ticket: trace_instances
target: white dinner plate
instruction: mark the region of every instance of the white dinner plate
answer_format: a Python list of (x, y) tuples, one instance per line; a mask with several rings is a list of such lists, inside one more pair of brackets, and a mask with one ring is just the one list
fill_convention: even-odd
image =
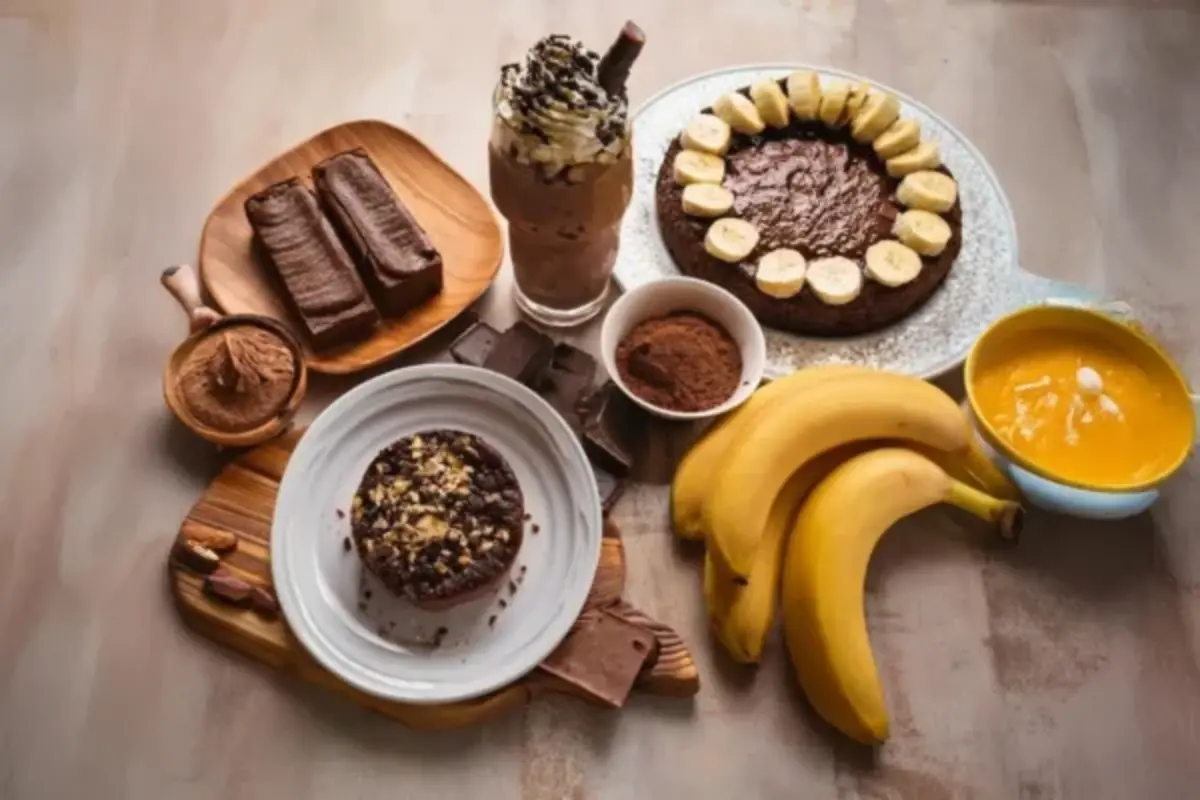
[[(813, 338), (765, 328), (767, 347), (766, 378), (777, 378), (812, 364), (853, 362), (928, 379), (960, 365), (978, 335), (993, 321), (1013, 309), (1049, 297), (1092, 296), (1078, 287), (1040, 278), (1018, 268), (1017, 236), (1012, 211), (996, 176), (982, 155), (960, 131), (919, 101), (868, 77), (871, 82), (901, 99), (903, 116), (920, 121), (923, 137), (937, 141), (944, 161), (959, 182), (963, 214), (963, 247), (948, 278), (928, 302), (902, 320), (880, 331), (853, 337)], [(836, 79), (859, 81), (864, 77), (841, 70), (797, 63), (776, 63), (733, 67), (698, 75), (663, 89), (644, 102), (634, 116), (635, 187), (631, 204), (624, 218), (614, 278), (624, 290), (680, 273), (661, 239), (655, 209), (655, 185), (666, 150), (691, 118), (723, 93), (748, 85), (762, 76), (782, 77), (797, 69), (814, 70), (825, 81)]]
[[(532, 669), (558, 645), (580, 613), (598, 566), (602, 533), (601, 505), (593, 472), (578, 441), (562, 418), (534, 392), (495, 373), (467, 366), (437, 364), (405, 368), (375, 378), (355, 388), (328, 407), (306, 431), (291, 457), (280, 485), (272, 527), (272, 577), (285, 618), (298, 639), (322, 665), (353, 686), (379, 697), (410, 703), (444, 703), (480, 696), (513, 682)], [(510, 578), (488, 597), (441, 612), (420, 611), (392, 595), (362, 569), (355, 550), (346, 550), (351, 500), (366, 468), (379, 451), (401, 437), (435, 428), (459, 429), (480, 436), (506, 458), (519, 482), (530, 519)]]

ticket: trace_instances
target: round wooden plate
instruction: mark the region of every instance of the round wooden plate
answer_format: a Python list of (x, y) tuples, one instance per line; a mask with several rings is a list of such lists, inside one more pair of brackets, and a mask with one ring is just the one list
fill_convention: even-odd
[(490, 205), (472, 185), (411, 134), (378, 120), (348, 122), (329, 129), (284, 153), (241, 182), (217, 204), (208, 217), (202, 233), (198, 261), (204, 286), (224, 313), (258, 313), (281, 321), (304, 343), (304, 334), (282, 295), (277, 279), (251, 250), (252, 232), (242, 205), (248, 196), (275, 182), (298, 175), (308, 181), (311, 168), (323, 159), (358, 146), (365, 149), (381, 170), (396, 193), (429, 234), (444, 258), (444, 290), (436, 298), (400, 318), (386, 318), (370, 338), (350, 346), (315, 353), (305, 341), (305, 359), (310, 369), (326, 373), (345, 374), (371, 367), (429, 336), (472, 303), (487, 289), (498, 271), (503, 255), (503, 238)]

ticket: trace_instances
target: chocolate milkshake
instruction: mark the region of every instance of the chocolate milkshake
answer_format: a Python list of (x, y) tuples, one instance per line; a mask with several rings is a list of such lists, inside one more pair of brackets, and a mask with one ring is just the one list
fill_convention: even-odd
[(536, 43), (523, 62), (505, 65), (494, 98), (494, 123), (488, 151), (492, 198), (509, 223), (509, 241), (516, 282), (516, 298), (521, 310), (541, 323), (554, 326), (577, 325), (595, 316), (603, 308), (619, 242), (620, 222), (631, 196), (633, 172), (625, 81), (644, 40), (640, 30), (630, 22), (603, 58), (567, 36), (553, 34)]

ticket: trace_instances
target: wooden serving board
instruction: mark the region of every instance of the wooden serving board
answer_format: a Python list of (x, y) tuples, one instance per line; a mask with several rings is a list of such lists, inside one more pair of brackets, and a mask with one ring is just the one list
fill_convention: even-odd
[[(448, 729), (473, 725), (520, 706), (542, 693), (568, 693), (599, 702), (599, 698), (540, 668), (514, 684), (475, 700), (439, 705), (410, 705), (380, 699), (349, 686), (317, 663), (294, 637), (283, 618), (269, 620), (248, 609), (241, 609), (210, 598), (204, 591), (204, 576), (191, 572), (168, 558), (169, 580), (174, 599), (185, 622), (200, 634), (291, 675), (340, 694), (413, 727), (425, 729)], [(269, 588), (271, 581), (269, 558), (271, 520), (276, 493), (286, 464), (301, 432), (294, 431), (245, 453), (219, 474), (186, 516), (178, 536), (201, 542), (232, 533), (238, 538), (237, 550), (223, 557), (222, 570)], [(650, 630), (658, 644), (658, 655), (645, 663), (633, 687), (654, 694), (682, 697), (694, 695), (699, 689), (699, 673), (687, 646), (672, 629), (655, 621), (622, 600), (625, 572), (623, 547), (617, 526), (606, 522), (600, 564), (581, 619), (603, 612)]]
[[(478, 190), (414, 136), (382, 121), (367, 120), (345, 123), (322, 132), (274, 159), (237, 185), (211, 211), (201, 235), (198, 263), (204, 286), (225, 314), (253, 313), (275, 318), (290, 328), (305, 345), (306, 364), (317, 372), (344, 374), (362, 370), (394, 356), (436, 331), (483, 294), (497, 274), (503, 255), (503, 237), (493, 212)], [(277, 279), (252, 251), (252, 231), (244, 211), (244, 200), (272, 183), (298, 176), (311, 185), (311, 168), (326, 158), (362, 146), (379, 167), (393, 189), (433, 240), (444, 260), (444, 289), (438, 296), (402, 317), (385, 318), (370, 338), (356, 344), (318, 353), (312, 351), (300, 326), (283, 297)]]

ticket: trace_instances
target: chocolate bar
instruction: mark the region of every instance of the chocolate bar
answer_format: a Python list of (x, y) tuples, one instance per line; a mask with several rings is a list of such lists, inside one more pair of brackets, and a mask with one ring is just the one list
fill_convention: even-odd
[(628, 476), (634, 460), (635, 446), (634, 420), (637, 410), (610, 379), (589, 398), (584, 401), (585, 415), (583, 426), (583, 442), (585, 451), (594, 465), (618, 478)]
[(269, 186), (246, 200), (244, 208), (258, 244), (274, 269), (314, 348), (323, 349), (368, 337), (380, 318), (333, 227), (321, 212), (315, 195), (295, 177)]
[(482, 367), (493, 349), (500, 335), (499, 331), (484, 322), (478, 322), (460, 335), (453, 343), (450, 348), (450, 353), (458, 362), (478, 367)]
[(550, 363), (537, 378), (534, 387), (567, 422), (578, 437), (583, 432), (583, 412), (580, 402), (590, 391), (596, 370), (596, 360), (587, 353), (569, 344), (561, 343), (555, 345)]
[(547, 336), (524, 321), (520, 321), (500, 335), (484, 362), (483, 367), (507, 376), (523, 384), (532, 386), (536, 379), (551, 362), (554, 351), (554, 342)]
[(425, 231), (397, 197), (376, 165), (362, 148), (332, 156), (313, 168), (313, 181), (321, 202), (355, 258), (360, 274), (373, 298), (386, 315), (401, 315), (422, 304), (441, 291), (443, 283), (443, 260)]
[(583, 614), (565, 640), (540, 664), (540, 668), (608, 706), (618, 708), (624, 704), (637, 678), (647, 661), (657, 657), (658, 643), (653, 631), (602, 609)]

